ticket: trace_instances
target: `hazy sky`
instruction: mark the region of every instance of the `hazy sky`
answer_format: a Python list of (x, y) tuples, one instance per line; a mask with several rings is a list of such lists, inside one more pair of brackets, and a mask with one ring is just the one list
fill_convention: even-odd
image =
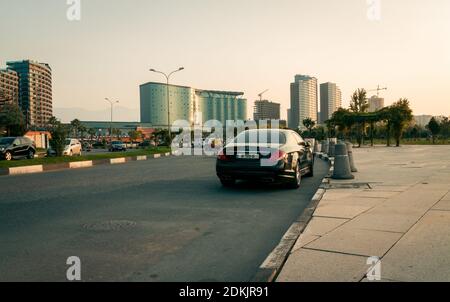
[(295, 74), (309, 74), (317, 77), (320, 83), (328, 81), (336, 82), (342, 88), (344, 105), (348, 105), (350, 94), (359, 86), (370, 90), (378, 85), (387, 86), (390, 90), (382, 93), (388, 105), (401, 97), (409, 98), (416, 114), (450, 115), (450, 0), (381, 0), (381, 21), (371, 21), (367, 15), (369, 7), (366, 0), (115, 0), (81, 0), (81, 21), (68, 22), (66, 0), (0, 0), (0, 66), (4, 67), (6, 61), (28, 58), (52, 64), (55, 107), (80, 107), (99, 111), (107, 106), (104, 97), (118, 99), (124, 107), (139, 108), (139, 85), (148, 81), (163, 81), (159, 75), (148, 72), (150, 67), (168, 71), (184, 66), (186, 70), (174, 76), (173, 83), (207, 89), (244, 91), (249, 101), (249, 113), (258, 93), (269, 88), (266, 98), (282, 103), (282, 117), (289, 105), (289, 85)]

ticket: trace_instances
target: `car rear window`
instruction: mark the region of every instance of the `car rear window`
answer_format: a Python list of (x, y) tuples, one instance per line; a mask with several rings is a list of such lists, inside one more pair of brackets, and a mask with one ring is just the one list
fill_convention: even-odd
[(252, 130), (246, 131), (241, 133), (235, 138), (234, 143), (249, 143), (270, 144), (282, 144), (280, 145), (286, 144), (286, 137), (284, 133), (279, 131), (271, 130)]

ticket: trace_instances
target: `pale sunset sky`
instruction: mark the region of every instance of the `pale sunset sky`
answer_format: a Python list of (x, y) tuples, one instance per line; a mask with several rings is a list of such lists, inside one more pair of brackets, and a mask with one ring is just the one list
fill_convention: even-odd
[(149, 68), (171, 71), (183, 65), (186, 70), (173, 76), (172, 83), (206, 89), (242, 91), (248, 100), (249, 118), (252, 112), (251, 108), (260, 91), (271, 89), (264, 97), (282, 104), (282, 117), (286, 117), (290, 97), (289, 86), (295, 74), (308, 74), (318, 78), (319, 83), (330, 81), (338, 84), (342, 88), (344, 106), (348, 106), (350, 95), (357, 88), (375, 89), (379, 84), (390, 89), (382, 92), (387, 105), (402, 97), (409, 99), (416, 114), (450, 115), (450, 0), (381, 0), (381, 20), (375, 21), (368, 18), (369, 5), (366, 0), (98, 0), (81, 0), (81, 21), (70, 21), (66, 18), (67, 0), (0, 0), (0, 68), (4, 68), (7, 61), (29, 59), (49, 63), (53, 69), (54, 107), (61, 108), (77, 107), (92, 110), (101, 110), (107, 108), (105, 97), (120, 100), (122, 106), (139, 110), (139, 85), (149, 81), (164, 81), (161, 76), (148, 72)]

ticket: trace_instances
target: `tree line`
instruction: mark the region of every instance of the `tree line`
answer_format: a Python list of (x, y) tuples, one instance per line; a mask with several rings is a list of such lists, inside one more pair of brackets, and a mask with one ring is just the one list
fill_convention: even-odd
[(449, 136), (450, 129), (448, 118), (445, 118), (440, 122), (433, 118), (426, 128), (417, 125), (413, 125), (413, 114), (408, 99), (402, 98), (391, 105), (374, 112), (368, 112), (369, 106), (367, 92), (363, 89), (357, 89), (351, 96), (350, 107), (346, 109), (340, 108), (334, 113), (330, 119), (325, 122), (326, 127), (320, 126), (316, 127), (316, 123), (310, 118), (304, 120), (303, 125), (308, 129), (301, 134), (321, 140), (327, 137), (337, 137), (341, 139), (356, 140), (359, 147), (368, 139), (371, 145), (374, 146), (374, 139), (385, 139), (387, 147), (391, 145), (393, 139), (396, 146), (400, 146), (402, 138), (408, 138), (412, 139), (423, 138), (427, 138), (431, 135), (434, 143), (439, 136), (447, 140)]

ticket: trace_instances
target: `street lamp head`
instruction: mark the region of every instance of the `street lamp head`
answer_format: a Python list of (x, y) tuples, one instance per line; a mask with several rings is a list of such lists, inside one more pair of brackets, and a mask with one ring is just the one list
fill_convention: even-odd
[(157, 70), (153, 69), (150, 69), (151, 72), (155, 72)]
[(179, 70), (180, 71), (184, 70), (185, 68), (184, 67), (180, 67)]

